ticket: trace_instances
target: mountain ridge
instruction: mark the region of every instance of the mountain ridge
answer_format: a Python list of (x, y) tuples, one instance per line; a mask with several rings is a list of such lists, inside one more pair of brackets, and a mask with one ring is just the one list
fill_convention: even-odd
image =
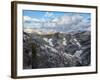
[[(24, 40), (23, 50), (24, 50), (23, 56), (24, 56), (23, 58), (24, 64), (23, 68), (25, 69), (30, 68), (30, 69), (39, 68), (44, 68), (61, 67), (70, 67), (85, 66), (89, 66), (90, 64), (90, 60), (91, 50), (90, 43), (91, 45), (90, 38), (91, 40), (90, 32), (86, 31), (83, 32), (69, 33), (64, 34), (66, 33), (61, 33), (59, 32), (48, 35), (49, 34), (45, 35), (41, 35), (37, 34), (39, 35), (32, 33), (25, 33), (27, 32), (22, 33), (27, 36), (26, 37), (24, 36), (23, 40)], [(26, 35), (26, 34), (30, 35), (30, 37)], [(29, 63), (30, 61), (30, 65)]]

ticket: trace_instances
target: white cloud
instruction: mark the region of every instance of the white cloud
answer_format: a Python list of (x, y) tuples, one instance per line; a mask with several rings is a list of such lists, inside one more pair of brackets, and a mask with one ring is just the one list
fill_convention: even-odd
[(30, 21), (31, 19), (31, 17), (27, 16), (22, 17), (24, 18), (24, 21)]
[(47, 20), (45, 18), (41, 18), (41, 20), (39, 21), (45, 22)]
[(73, 24), (77, 24), (81, 22), (84, 18), (78, 14), (72, 16), (72, 20)]
[(51, 12), (46, 12), (44, 16), (45, 17), (53, 17), (55, 15)]
[(58, 18), (54, 18), (52, 21), (54, 22), (58, 22), (60, 20)]
[[(75, 14), (71, 16), (65, 15), (64, 15), (60, 17), (59, 18), (54, 15), (54, 14), (50, 12), (46, 12), (44, 16), (41, 18), (40, 19), (36, 18), (32, 18), (28, 16), (24, 16), (24, 21), (29, 21), (32, 23), (25, 23), (26, 28), (27, 27), (31, 26), (29, 27), (40, 28), (47, 28), (49, 29), (47, 30), (52, 29), (55, 27), (56, 30), (58, 28), (63, 29), (67, 29), (64, 31), (69, 31), (67, 30), (71, 31), (80, 30), (90, 30), (90, 25), (91, 27), (90, 22), (91, 21), (87, 20), (88, 19), (84, 17), (79, 14)], [(41, 22), (39, 23), (35, 23), (34, 25), (34, 21)], [(40, 24), (43, 22), (44, 22), (44, 26)], [(50, 18), (49, 17), (53, 19), (49, 20), (48, 19)]]
[(63, 26), (63, 24), (70, 25), (74, 25), (80, 23), (83, 19), (83, 17), (77, 14), (76, 14), (72, 16), (65, 15), (61, 17), (58, 23), (58, 24), (62, 24)]
[(62, 30), (63, 28), (70, 31), (80, 30), (84, 30), (88, 29), (89, 30), (88, 26), (89, 28), (90, 26), (90, 20), (88, 23), (87, 19), (82, 16), (78, 14), (76, 14), (72, 16), (63, 15), (65, 16), (60, 17), (59, 21), (57, 22), (58, 26), (59, 24), (61, 28), (62, 26)]
[[(27, 28), (34, 28), (32, 27), (36, 28), (40, 28), (41, 26), (42, 25), (38, 22), (41, 21), (37, 18), (33, 18), (28, 16), (24, 16), (24, 27)], [(36, 22), (37, 22), (37, 23), (36, 24)]]
[(36, 18), (32, 18), (31, 21), (35, 21), (39, 22), (40, 20)]
[(58, 23), (58, 25), (66, 25), (64, 24), (68, 25), (72, 23), (72, 20), (70, 16), (63, 15), (65, 16), (60, 17)]
[(50, 28), (57, 27), (56, 23), (46, 22), (48, 23), (44, 23), (44, 27), (49, 27)]
[(24, 21), (41, 21), (37, 18), (33, 18), (28, 16), (24, 16)]

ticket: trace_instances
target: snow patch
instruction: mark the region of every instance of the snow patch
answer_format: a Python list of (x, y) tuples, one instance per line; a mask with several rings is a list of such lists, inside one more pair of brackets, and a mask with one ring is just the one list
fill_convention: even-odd
[(80, 47), (81, 47), (81, 44), (76, 40), (78, 39), (73, 38), (75, 39), (73, 39), (76, 44)]
[(45, 47), (51, 49), (51, 51), (52, 51), (56, 53), (59, 52), (57, 50), (47, 45), (45, 45)]
[(48, 42), (48, 38), (43, 38), (43, 41), (44, 39), (47, 43)]
[(52, 41), (51, 37), (48, 41), (50, 45), (50, 46), (54, 46), (52, 42)]
[(77, 51), (75, 52), (74, 56), (79, 57), (80, 57), (80, 56), (82, 52), (82, 50)]
[(63, 38), (63, 43), (61, 44), (66, 45), (67, 45), (67, 42), (65, 38)]

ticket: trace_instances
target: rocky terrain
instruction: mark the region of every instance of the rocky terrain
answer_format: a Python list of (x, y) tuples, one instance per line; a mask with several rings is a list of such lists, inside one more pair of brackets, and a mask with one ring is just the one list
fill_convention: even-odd
[(77, 31), (79, 32), (62, 33), (58, 32), (51, 34), (39, 35), (41, 34), (31, 33), (23, 32), (23, 69), (27, 69), (42, 68), (46, 68), (63, 67), (70, 67), (85, 66), (89, 66), (91, 61), (90, 57), (91, 55), (91, 39), (90, 32), (88, 31)]

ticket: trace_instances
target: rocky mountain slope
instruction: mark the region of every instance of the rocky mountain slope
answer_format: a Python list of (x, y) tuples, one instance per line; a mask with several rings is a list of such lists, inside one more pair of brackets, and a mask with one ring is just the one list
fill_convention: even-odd
[(90, 57), (91, 55), (91, 39), (90, 32), (88, 31), (79, 32), (81, 31), (77, 32), (65, 33), (61, 33), (57, 32), (52, 34), (42, 35), (34, 33), (30, 33), (24, 32), (23, 35), (24, 36), (23, 39), (23, 68), (26, 69), (42, 68), (46, 68), (63, 67), (67, 67), (84, 66), (89, 66), (91, 61)]

